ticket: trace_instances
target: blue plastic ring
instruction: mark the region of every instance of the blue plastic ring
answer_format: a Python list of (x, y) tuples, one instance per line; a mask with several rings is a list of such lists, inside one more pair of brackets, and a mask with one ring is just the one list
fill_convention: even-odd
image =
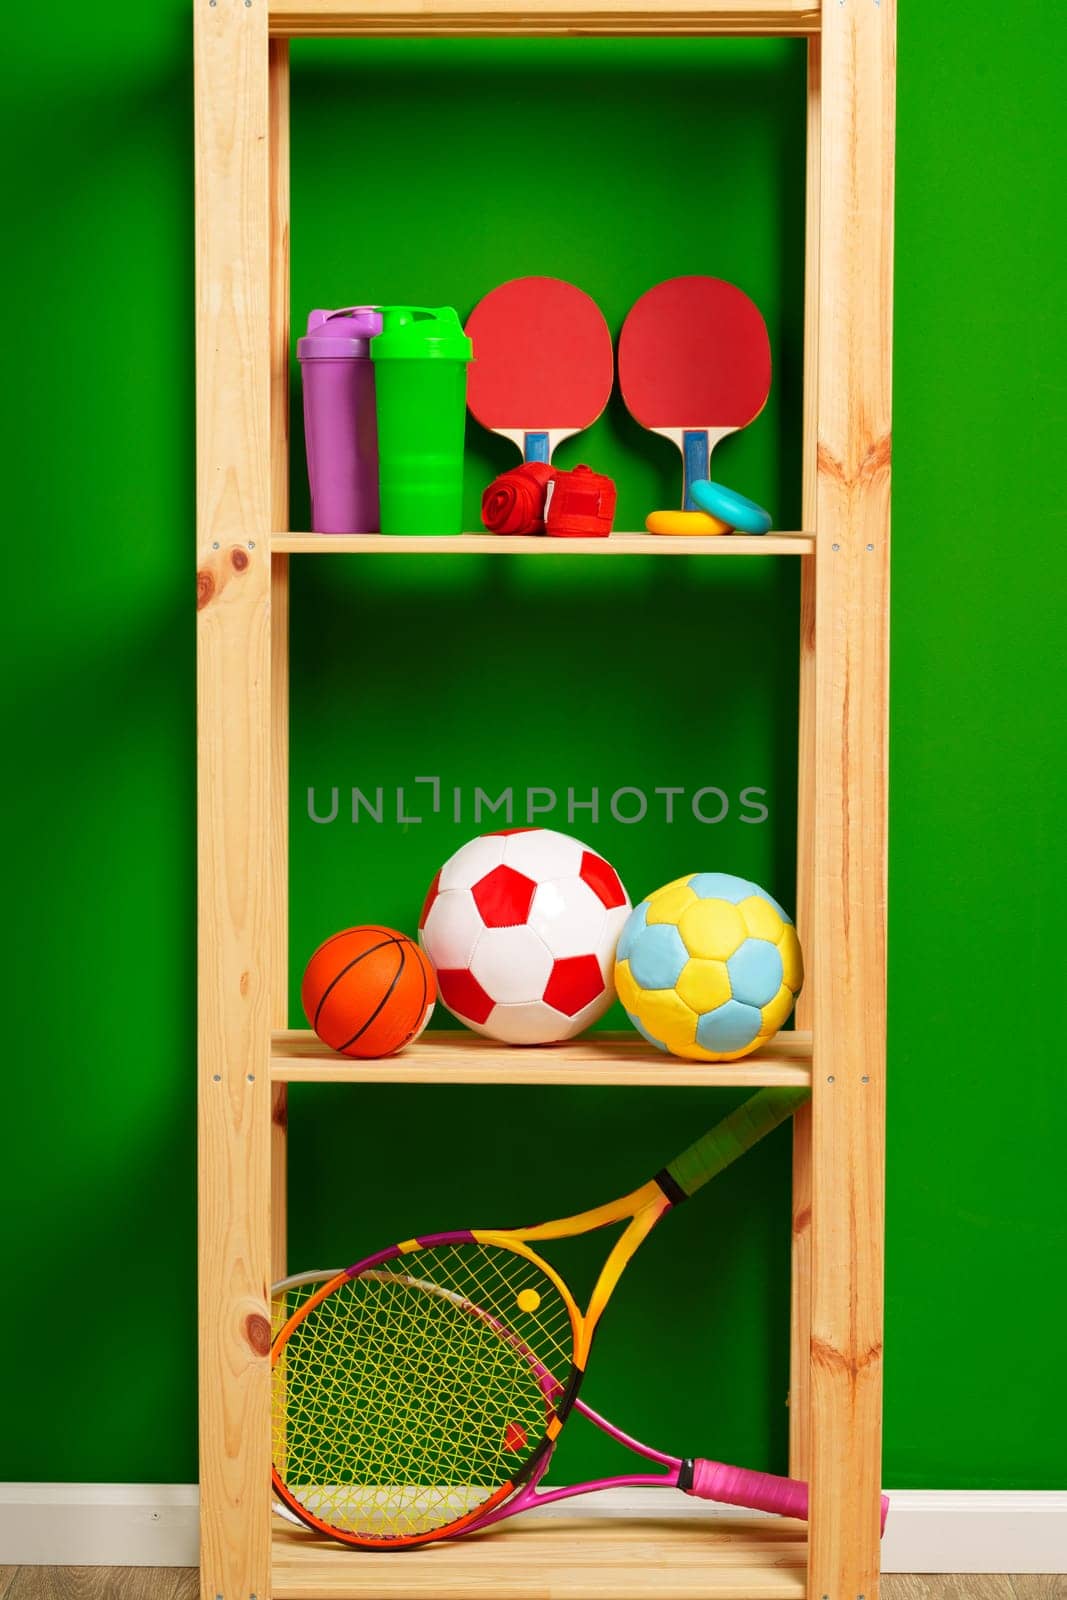
[(690, 494), (698, 507), (738, 531), (753, 535), (762, 535), (768, 532), (772, 524), (771, 514), (753, 501), (721, 484), (708, 480), (695, 480), (690, 485)]

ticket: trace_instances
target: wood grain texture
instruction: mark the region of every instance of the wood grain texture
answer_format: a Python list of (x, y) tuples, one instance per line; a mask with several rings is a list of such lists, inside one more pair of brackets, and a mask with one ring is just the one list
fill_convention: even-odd
[(719, 1087), (810, 1084), (810, 1036), (798, 1032), (782, 1033), (758, 1055), (722, 1064), (687, 1062), (659, 1053), (633, 1033), (584, 1036), (560, 1045), (518, 1049), (464, 1032), (429, 1032), (397, 1056), (360, 1062), (336, 1054), (308, 1030), (286, 1030), (273, 1035), (271, 1069), (274, 1082), (348, 1082), (648, 1085)]
[(270, 41), (268, 67), (269, 121), (270, 383), (271, 409), (271, 514), (273, 527), (287, 527), (289, 516), (290, 287), (290, 63), (288, 42), (279, 39)]
[(353, 1553), (287, 1526), (274, 1530), (274, 1600), (428, 1600), (582, 1600), (773, 1600), (803, 1600), (805, 1541), (798, 1523), (717, 1518), (712, 1531), (690, 1517), (614, 1520), (538, 1515), (477, 1536), (391, 1554)]
[[(811, 1107), (807, 1104), (794, 1115), (792, 1146), (790, 1392), (789, 1475), (806, 1480), (810, 1474), (811, 1414), (810, 1396), (811, 1258)], [(818, 316), (819, 312), (820, 42), (818, 36), (807, 43), (807, 133), (804, 334), (804, 401), (802, 455), (802, 521), (813, 528), (816, 511)], [(800, 573), (796, 922), (803, 950), (812, 924), (814, 889), (814, 811), (816, 760), (815, 733), (815, 562), (803, 562)], [(797, 1003), (796, 1027), (810, 1030), (813, 1007), (810, 969)]]
[(196, 1568), (122, 1568), (65, 1566), (7, 1569), (17, 1576), (8, 1592), (0, 1584), (0, 1600), (6, 1595), (6, 1600), (198, 1600), (200, 1589)]
[(811, 1230), (812, 1186), (811, 1105), (809, 1101), (794, 1112), (792, 1135), (790, 1359), (789, 1410), (789, 1476), (807, 1481), (810, 1473), (811, 1443)]
[(875, 1600), (878, 1592), (882, 1374), (888, 617), (895, 35), (895, 0), (824, 0), (821, 42), (818, 411), (815, 705), (814, 902), (808, 941), (813, 974), (812, 1237), (812, 1433), (809, 1597)]
[[(0, 1568), (0, 1600), (199, 1600), (198, 1573), (193, 1569), (99, 1568), (8, 1568)], [(882, 1585), (883, 1600), (1064, 1600), (1067, 1595), (1067, 1575), (1014, 1575), (897, 1575), (884, 1577)], [(285, 1550), (279, 1554), (281, 1565), (300, 1559)], [(598, 1593), (598, 1600), (617, 1592), (611, 1587)], [(428, 1593), (438, 1594), (427, 1585), (420, 1590), (420, 1600)], [(723, 1595), (723, 1589), (712, 1586), (708, 1593)], [(486, 1600), (491, 1600), (491, 1591), (481, 1590)]]
[(273, 0), (270, 9), (270, 30), (277, 36), (423, 36), (712, 35), (803, 35), (817, 32), (821, 20), (817, 0), (673, 0), (644, 0), (640, 5), (627, 0)]
[(391, 535), (340, 535), (284, 532), (272, 534), (271, 546), (274, 552), (305, 554), (397, 554), (401, 553), (495, 555), (589, 555), (604, 556), (637, 555), (736, 556), (808, 555), (814, 551), (814, 540), (803, 533), (770, 534), (758, 537), (737, 534), (714, 537), (658, 536), (645, 533), (614, 533), (606, 538), (555, 538), (474, 533), (447, 536)]
[[(1067, 1578), (1061, 1575), (1037, 1576), (1013, 1576), (1005, 1574), (978, 1574), (952, 1575), (935, 1574), (931, 1575), (902, 1575), (886, 1576), (882, 1581), (883, 1600), (1063, 1600), (1067, 1593)], [(1030, 1590), (1030, 1584), (1039, 1586)]]
[(271, 418), (268, 328), (269, 306), (268, 28), (263, 6), (194, 1), (197, 334), (199, 994), (199, 1256), (201, 1569), (205, 1595), (269, 1595), (269, 1269), (271, 932), (270, 847), (270, 634)]
[[(289, 143), (290, 77), (288, 41), (271, 40), (269, 52), (271, 504), (273, 526), (286, 526), (289, 519), (290, 194), (290, 154)], [(288, 1020), (289, 782), (289, 557), (278, 553), (271, 561), (271, 792), (270, 833), (272, 1027), (285, 1028)], [(287, 1152), (288, 1102), (285, 1084), (273, 1084), (271, 1099), (271, 1279), (278, 1282), (287, 1272)]]
[[(817, 514), (818, 392), (820, 205), (821, 41), (817, 38), (808, 41), (804, 323), (804, 394), (802, 450), (802, 518), (806, 527), (814, 528)], [(815, 592), (816, 563), (802, 562), (800, 577), (799, 651), (796, 925), (803, 950), (812, 931), (814, 893), (814, 852), (816, 761)], [(810, 969), (796, 1007), (797, 1027), (811, 1027), (813, 987)]]

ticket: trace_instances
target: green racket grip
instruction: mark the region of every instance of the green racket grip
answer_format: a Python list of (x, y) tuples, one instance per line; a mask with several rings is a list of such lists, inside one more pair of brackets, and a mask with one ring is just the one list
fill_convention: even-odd
[(791, 1116), (810, 1094), (807, 1088), (769, 1088), (759, 1091), (667, 1165), (665, 1170), (688, 1198)]

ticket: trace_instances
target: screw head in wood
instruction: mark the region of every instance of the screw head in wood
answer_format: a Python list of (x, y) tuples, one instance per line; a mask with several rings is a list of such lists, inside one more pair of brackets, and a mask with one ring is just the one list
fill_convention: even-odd
[(217, 1082), (221, 1082), (221, 1074), (217, 1073), (213, 1075), (213, 1081)]
[(835, 1075), (828, 1075), (826, 1081), (831, 1084), (835, 1082)]
[(839, 551), (840, 547), (839, 543), (833, 543), (831, 547), (834, 552)]

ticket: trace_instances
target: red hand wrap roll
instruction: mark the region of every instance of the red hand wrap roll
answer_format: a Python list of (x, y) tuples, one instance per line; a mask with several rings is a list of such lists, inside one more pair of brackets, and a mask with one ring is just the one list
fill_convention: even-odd
[(487, 487), (482, 496), (482, 521), (488, 531), (499, 534), (541, 534), (545, 532), (544, 505), (547, 486), (555, 474), (549, 463), (527, 462), (502, 474)]
[(610, 533), (616, 506), (616, 487), (612, 479), (580, 464), (571, 472), (557, 472), (548, 500), (546, 515), (546, 532), (550, 537), (605, 537)]

